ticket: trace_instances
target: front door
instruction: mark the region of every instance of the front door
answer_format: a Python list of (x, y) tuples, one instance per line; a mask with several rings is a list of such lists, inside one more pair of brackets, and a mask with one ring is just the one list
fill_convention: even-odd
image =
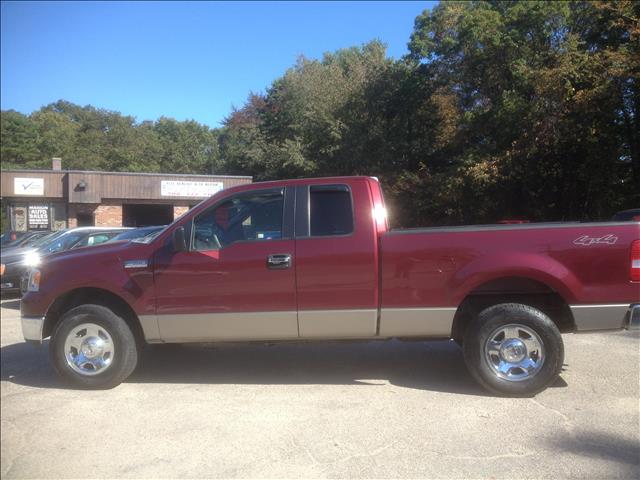
[(243, 192), (227, 198), (200, 213), (186, 225), (188, 251), (175, 253), (169, 245), (158, 251), (155, 258), (154, 274), (157, 302), (156, 309), (161, 338), (168, 342), (281, 339), (296, 338), (298, 334), (295, 285), (293, 225), (293, 195), (283, 188)]

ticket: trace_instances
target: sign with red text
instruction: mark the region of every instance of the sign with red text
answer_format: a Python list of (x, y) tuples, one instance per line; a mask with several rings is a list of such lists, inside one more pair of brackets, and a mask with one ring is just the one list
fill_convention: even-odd
[(161, 196), (166, 197), (180, 197), (205, 198), (214, 194), (223, 189), (222, 182), (183, 181), (181, 180), (163, 180), (161, 183)]

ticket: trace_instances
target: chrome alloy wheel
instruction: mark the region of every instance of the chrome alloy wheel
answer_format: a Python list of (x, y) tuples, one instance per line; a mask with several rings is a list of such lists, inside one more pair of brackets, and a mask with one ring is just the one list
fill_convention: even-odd
[(104, 372), (111, 365), (114, 355), (114, 343), (109, 333), (101, 326), (91, 323), (86, 323), (77, 326), (72, 329), (67, 336), (65, 341), (64, 348), (65, 357), (68, 364), (74, 371), (82, 375), (91, 376)]
[(544, 364), (544, 346), (538, 335), (531, 328), (517, 324), (509, 324), (498, 328), (492, 332), (485, 344), (484, 348), (485, 358), (494, 373), (499, 377), (506, 380), (516, 382), (530, 379), (538, 373)]

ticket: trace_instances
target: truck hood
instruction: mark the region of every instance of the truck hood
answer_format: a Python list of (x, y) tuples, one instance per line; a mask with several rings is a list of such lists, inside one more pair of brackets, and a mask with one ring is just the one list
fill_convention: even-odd
[(61, 263), (80, 262), (88, 268), (99, 263), (118, 261), (122, 261), (130, 259), (147, 259), (152, 251), (150, 245), (127, 241), (118, 241), (111, 243), (105, 243), (100, 245), (84, 247), (43, 256), (42, 260), (42, 264), (47, 266), (47, 268), (53, 268)]

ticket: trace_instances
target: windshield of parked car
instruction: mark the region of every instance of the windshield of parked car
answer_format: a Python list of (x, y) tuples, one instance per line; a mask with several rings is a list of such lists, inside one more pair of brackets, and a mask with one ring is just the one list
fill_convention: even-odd
[(46, 235), (35, 240), (30, 246), (36, 248), (38, 248), (44, 245), (65, 234), (68, 230), (58, 230), (60, 231), (53, 232)]
[(82, 233), (64, 232), (66, 233), (51, 239), (47, 242), (38, 248), (41, 252), (46, 253), (53, 253), (63, 251), (68, 249), (82, 238), (87, 233)]
[(26, 247), (34, 245), (38, 240), (51, 234), (50, 232), (44, 232), (40, 233), (32, 233), (27, 237), (17, 241), (13, 245), (21, 247)]

